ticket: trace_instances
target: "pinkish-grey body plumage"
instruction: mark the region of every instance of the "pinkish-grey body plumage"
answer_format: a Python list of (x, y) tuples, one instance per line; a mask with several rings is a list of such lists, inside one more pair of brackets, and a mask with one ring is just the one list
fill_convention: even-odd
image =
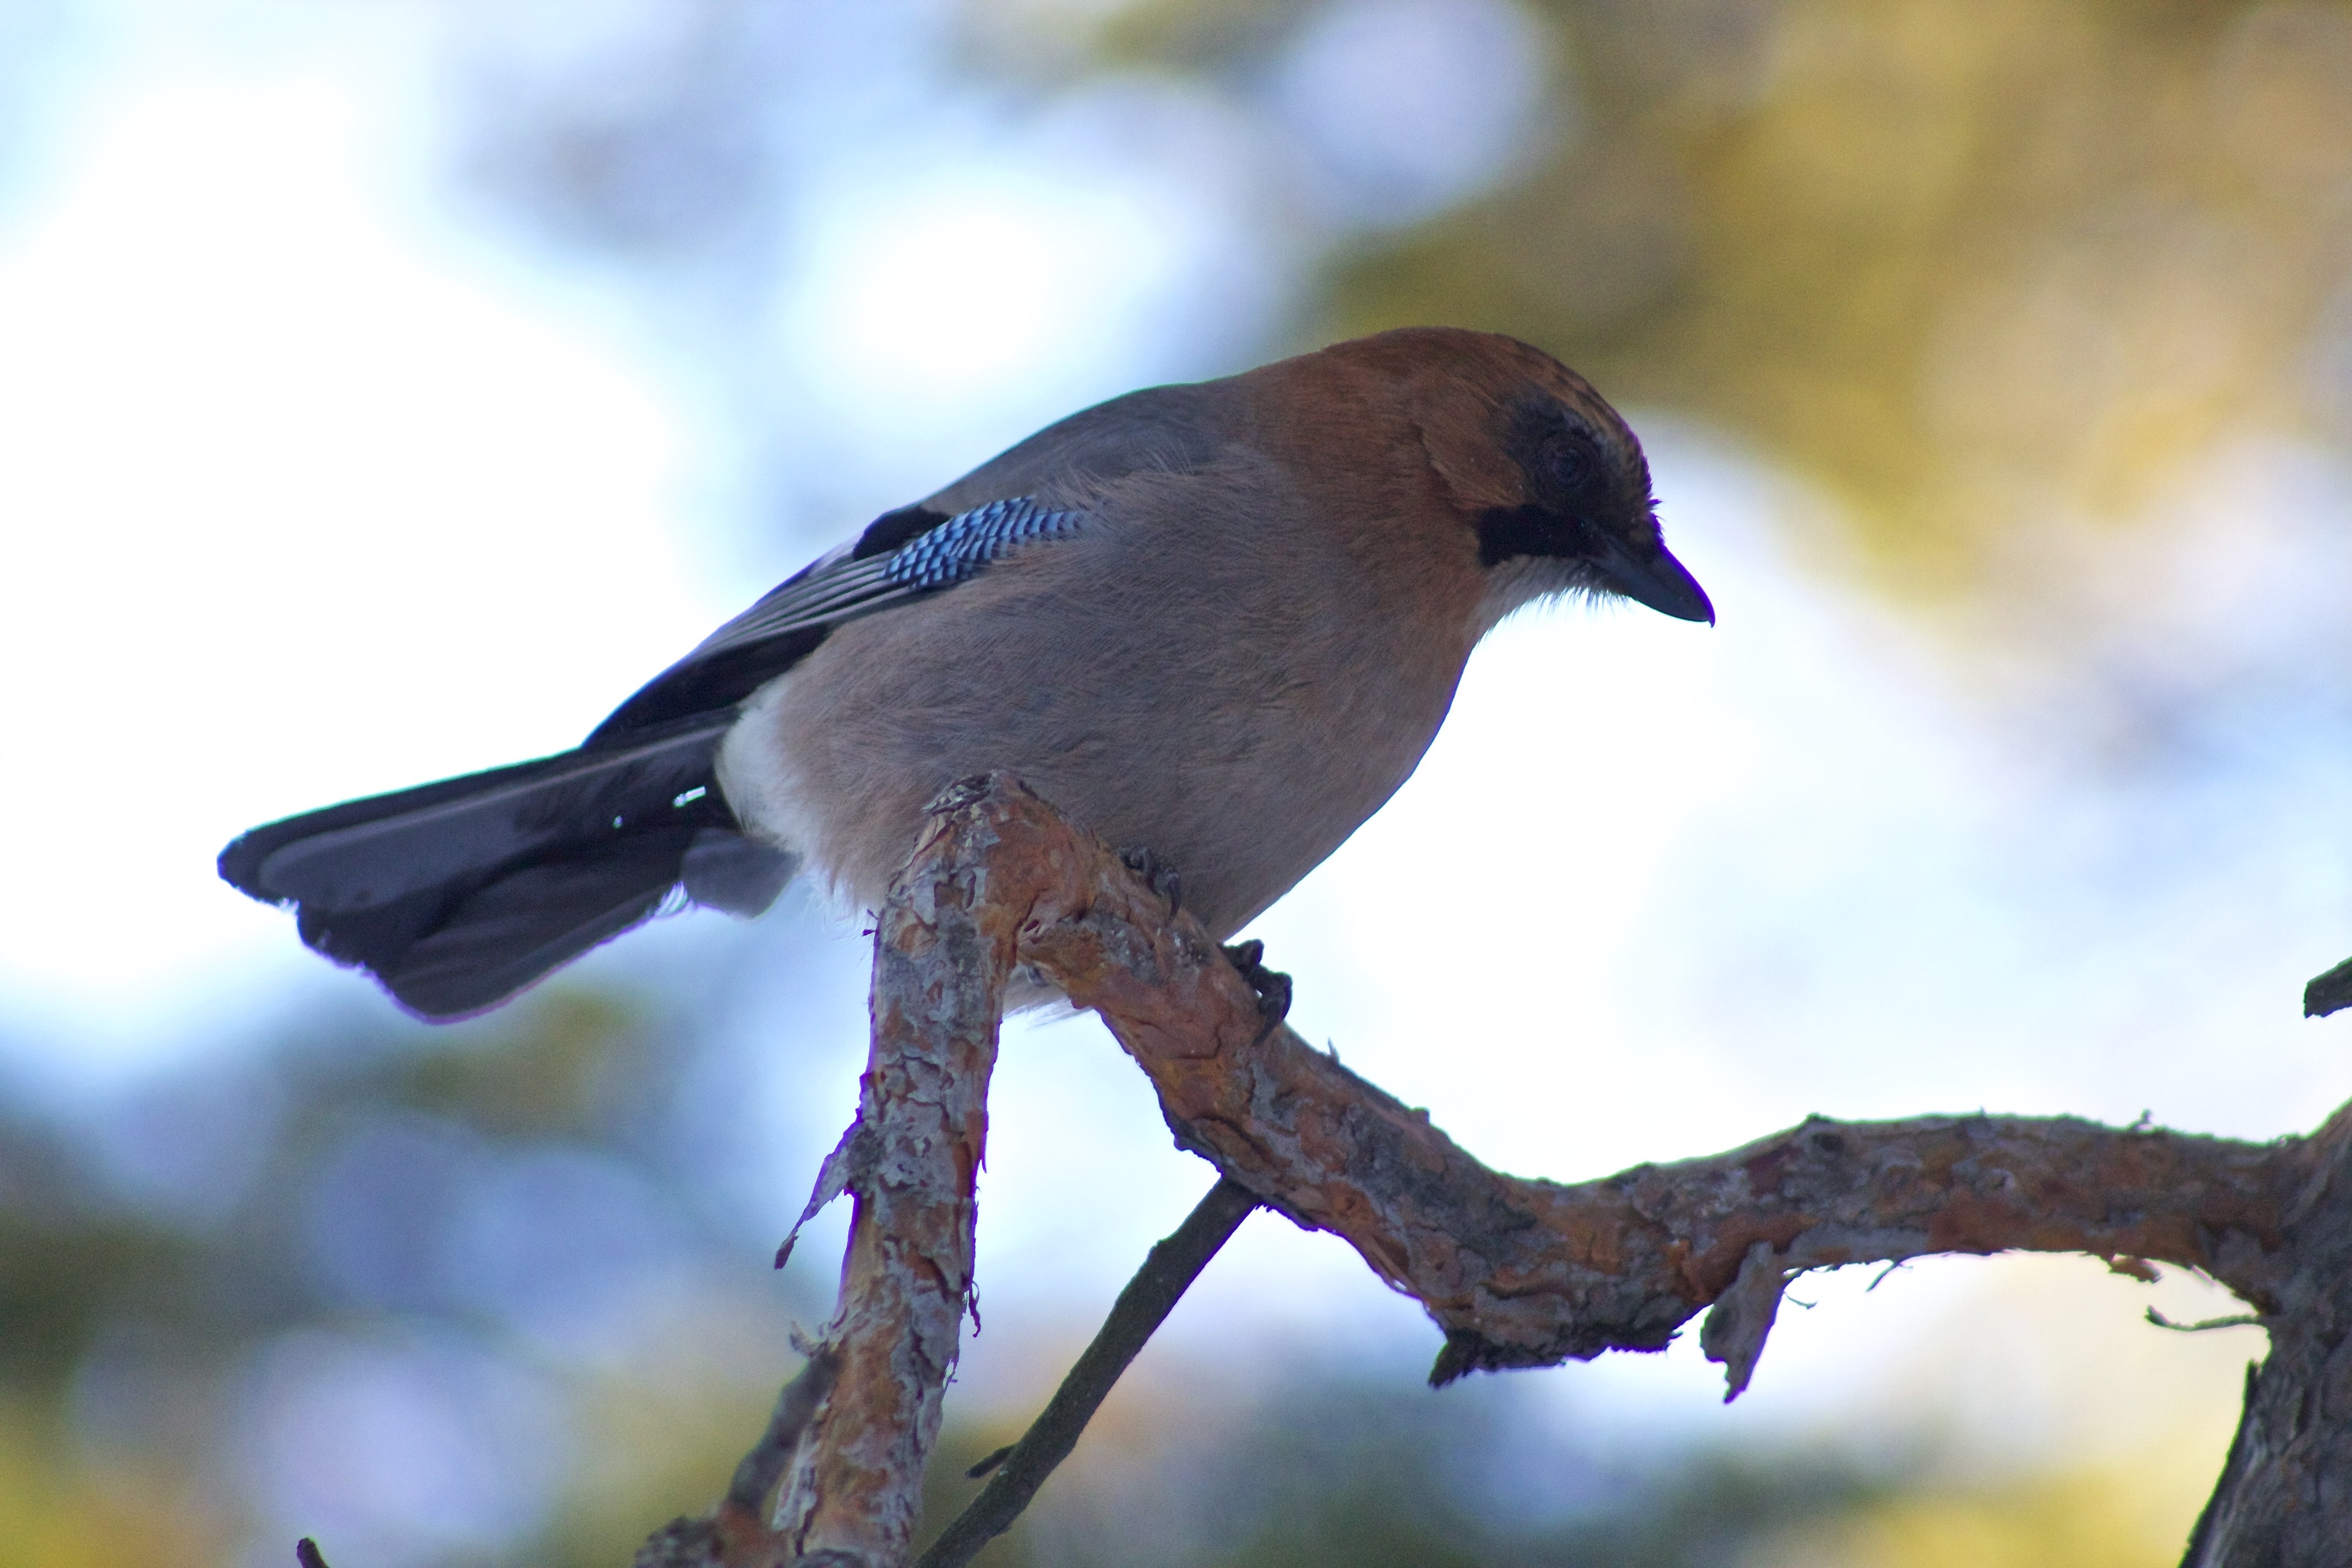
[(1222, 381), (1137, 393), (1064, 420), (812, 564), (633, 697), (578, 752), (323, 811), (253, 831), (223, 852), (223, 875), (254, 895), (298, 904), (311, 945), (374, 972), (406, 1005), (431, 1017), (478, 1011), (661, 907), (680, 885), (697, 900), (750, 911), (803, 864), (870, 905), (911, 849), (924, 805), (954, 779), (1003, 768), (1115, 845), (1146, 849), (1180, 876), (1183, 905), (1223, 939), (1273, 902), (1330, 853), (1407, 778), (1436, 733), (1476, 640), (1519, 604), (1564, 591), (1622, 595), (1685, 618), (1713, 618), (1705, 597), (1659, 541), (1642, 453), (1629, 430), (1588, 385), (1536, 349), (1488, 334), (1420, 328), (1358, 341)]

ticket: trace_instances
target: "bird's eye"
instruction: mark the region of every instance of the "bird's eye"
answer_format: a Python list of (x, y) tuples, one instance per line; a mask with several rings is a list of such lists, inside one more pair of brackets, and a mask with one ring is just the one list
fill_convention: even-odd
[(1548, 477), (1564, 491), (1573, 492), (1582, 489), (1599, 471), (1598, 455), (1588, 439), (1575, 433), (1564, 433), (1546, 445), (1544, 456)]

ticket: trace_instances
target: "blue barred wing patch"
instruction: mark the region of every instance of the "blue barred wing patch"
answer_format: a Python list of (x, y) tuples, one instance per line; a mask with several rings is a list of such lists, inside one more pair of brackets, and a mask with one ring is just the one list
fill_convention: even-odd
[(1078, 531), (1087, 520), (1083, 512), (1052, 509), (1027, 496), (992, 501), (947, 518), (888, 553), (859, 558), (849, 544), (829, 554), (769, 593), (636, 693), (592, 733), (588, 744), (604, 745), (653, 724), (738, 703), (804, 657), (834, 626), (908, 603), (972, 578), (993, 562), (1033, 542), (1062, 539)]
[(961, 512), (913, 539), (883, 561), (883, 575), (892, 586), (919, 592), (945, 588), (968, 579), (993, 561), (1026, 543), (1066, 537), (1078, 531), (1085, 520), (1079, 512), (1050, 509), (1032, 498), (1020, 497), (993, 501)]

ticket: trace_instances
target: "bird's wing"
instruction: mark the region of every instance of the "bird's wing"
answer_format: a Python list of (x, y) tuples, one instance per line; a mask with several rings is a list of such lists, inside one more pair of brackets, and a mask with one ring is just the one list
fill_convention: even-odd
[(1097, 487), (1143, 471), (1189, 471), (1208, 463), (1226, 439), (1222, 408), (1205, 385), (1172, 385), (1128, 394), (1068, 417), (1023, 441), (917, 505), (885, 513), (852, 542), (826, 553), (761, 598), (623, 703), (587, 740), (593, 749), (616, 744), (648, 727), (730, 708), (809, 655), (835, 626), (951, 587), (1016, 548), (1079, 532), (1087, 523), (1087, 496)]
[(855, 542), (831, 552), (766, 595), (630, 698), (587, 739), (589, 747), (602, 749), (650, 726), (731, 706), (807, 656), (834, 626), (950, 587), (982, 572), (990, 563), (1028, 544), (1067, 537), (1086, 526), (1087, 515), (1075, 509), (1052, 507), (1026, 495), (989, 501), (947, 517), (918, 506), (886, 514)]
[(831, 626), (969, 579), (999, 557), (1030, 542), (1064, 537), (1076, 531), (1087, 520), (1078, 510), (1050, 507), (1029, 496), (992, 500), (944, 519), (929, 513), (904, 541), (878, 552), (868, 546), (876, 531), (871, 527), (856, 545), (831, 552), (719, 628), (688, 656), (688, 661), (709, 659), (806, 630)]

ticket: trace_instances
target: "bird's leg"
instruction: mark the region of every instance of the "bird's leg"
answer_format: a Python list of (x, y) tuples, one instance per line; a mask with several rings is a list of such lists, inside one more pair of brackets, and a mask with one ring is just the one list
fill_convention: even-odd
[(1148, 847), (1138, 846), (1119, 849), (1118, 859), (1144, 880), (1167, 904), (1171, 916), (1181, 910), (1181, 879), (1177, 869)]
[(1223, 946), (1222, 951), (1257, 995), (1265, 1032), (1269, 1032), (1286, 1019), (1293, 998), (1293, 981), (1286, 973), (1273, 971), (1263, 964), (1264, 943), (1255, 939)]

